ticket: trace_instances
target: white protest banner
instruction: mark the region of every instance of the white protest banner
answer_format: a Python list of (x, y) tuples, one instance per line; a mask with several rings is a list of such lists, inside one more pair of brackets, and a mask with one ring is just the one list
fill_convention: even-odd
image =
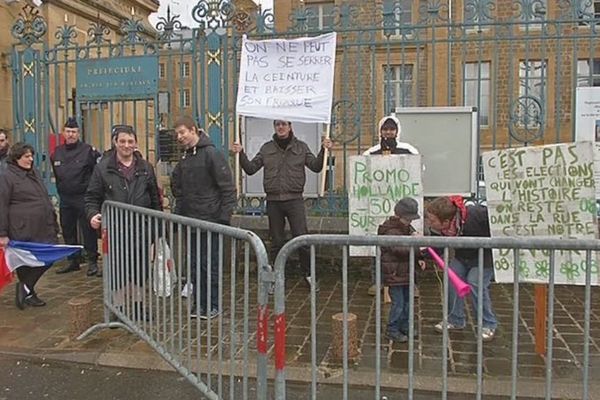
[[(593, 170), (593, 147), (591, 141), (532, 147), (524, 147), (483, 153), (483, 159), (491, 237), (551, 237), (569, 239), (593, 239), (598, 237)], [(586, 265), (586, 252), (556, 251), (555, 256), (555, 283), (585, 285)], [(521, 250), (518, 271), (520, 281), (548, 284), (550, 268), (549, 251)], [(512, 250), (494, 250), (495, 277), (497, 282), (514, 282), (514, 255)], [(592, 254), (592, 285), (599, 285), (597, 256)]]
[(575, 129), (577, 141), (589, 141), (594, 142), (595, 147), (594, 156), (594, 169), (596, 193), (596, 199), (600, 199), (600, 87), (577, 87), (576, 92), (576, 125)]
[(288, 40), (280, 39), (264, 40), (260, 41), (243, 39), (236, 110), (239, 115), (270, 119), (283, 119), (292, 121), (330, 123), (333, 92), (336, 40), (336, 32), (316, 36)]
[[(389, 217), (394, 215), (395, 204), (401, 199), (407, 197), (413, 197), (419, 204), (419, 213), (422, 219), (413, 222), (413, 227), (422, 233), (423, 202), (422, 167), (420, 155), (371, 155), (369, 156), (351, 156), (349, 164), (348, 184), (349, 210), (349, 234), (354, 235), (377, 235), (378, 226)], [(376, 251), (374, 247), (364, 247), (352, 246), (349, 253), (353, 256), (376, 256)]]

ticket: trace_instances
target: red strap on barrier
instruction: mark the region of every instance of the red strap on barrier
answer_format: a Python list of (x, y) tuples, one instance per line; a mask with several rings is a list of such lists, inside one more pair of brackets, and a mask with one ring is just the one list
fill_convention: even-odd
[(285, 314), (281, 314), (276, 316), (275, 321), (275, 366), (277, 371), (283, 370), (285, 367), (285, 361), (286, 327), (286, 323)]
[(260, 304), (258, 308), (257, 329), (257, 349), (259, 354), (266, 354), (267, 352), (268, 323), (268, 318), (269, 314), (268, 305), (260, 306)]
[(102, 254), (104, 255), (108, 255), (108, 231), (105, 227), (102, 231)]

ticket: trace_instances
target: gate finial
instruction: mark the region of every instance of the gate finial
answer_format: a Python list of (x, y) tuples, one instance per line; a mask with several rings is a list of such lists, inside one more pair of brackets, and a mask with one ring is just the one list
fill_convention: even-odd
[(15, 22), (11, 30), (12, 36), (19, 40), (23, 44), (29, 47), (33, 44), (40, 41), (39, 39), (44, 36), (47, 30), (47, 24), (43, 17), (39, 14), (39, 10), (29, 5), (25, 5), (19, 14), (19, 18)]

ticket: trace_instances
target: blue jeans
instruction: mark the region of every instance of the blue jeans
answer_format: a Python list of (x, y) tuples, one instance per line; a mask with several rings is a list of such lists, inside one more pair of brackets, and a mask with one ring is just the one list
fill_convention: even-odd
[(389, 286), (389, 292), (392, 302), (388, 319), (387, 332), (391, 334), (396, 334), (400, 333), (404, 334), (408, 334), (409, 312), (409, 285), (404, 285), (402, 286)]
[[(479, 270), (477, 264), (467, 266), (457, 259), (453, 259), (450, 263), (450, 268), (464, 281), (471, 285), (471, 290), (473, 314), (477, 319), (478, 300), (478, 292)], [(493, 268), (483, 268), (483, 288), (482, 292), (483, 298), (483, 314), (482, 319), (484, 328), (496, 329), (497, 325), (497, 320), (493, 311), (489, 291), (489, 286), (494, 274)], [(457, 326), (464, 327), (466, 323), (464, 309), (464, 299), (458, 297), (453, 285), (449, 282), (448, 310), (449, 308), (448, 322)]]

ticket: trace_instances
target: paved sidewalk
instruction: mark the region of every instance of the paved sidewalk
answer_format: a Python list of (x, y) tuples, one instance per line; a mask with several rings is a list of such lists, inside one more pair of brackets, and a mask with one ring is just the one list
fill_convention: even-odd
[[(102, 279), (87, 277), (83, 271), (57, 276), (52, 269), (41, 280), (37, 289), (39, 296), (48, 303), (47, 307), (18, 310), (14, 305), (14, 287), (7, 287), (0, 297), (0, 353), (39, 355), (50, 358), (103, 365), (163, 369), (171, 369), (152, 349), (136, 336), (122, 329), (108, 329), (99, 331), (82, 341), (70, 340), (71, 315), (68, 301), (75, 297), (88, 297), (94, 300), (92, 313), (95, 321), (102, 322)], [(556, 286), (554, 345), (552, 369), (554, 387), (582, 387), (584, 287)], [(433, 325), (441, 319), (441, 291), (439, 276), (429, 271), (419, 277), (420, 297), (417, 301), (416, 316), (418, 337), (415, 342), (414, 365), (416, 386), (429, 390), (441, 387), (442, 359), (442, 336), (433, 330)], [(287, 334), (286, 342), (288, 377), (294, 380), (310, 380), (310, 293), (300, 277), (288, 277), (286, 306)], [(375, 298), (366, 294), (370, 283), (368, 275), (359, 273), (350, 275), (348, 287), (349, 311), (357, 314), (360, 354), (352, 369), (352, 384), (373, 384), (376, 358), (375, 337)], [(512, 344), (512, 285), (495, 284), (492, 289), (492, 298), (500, 323), (495, 341), (484, 344), (483, 365), (484, 378), (487, 386), (500, 385), (502, 390), (510, 387)], [(331, 271), (321, 274), (321, 290), (317, 298), (317, 367), (320, 380), (332, 383), (338, 382), (341, 374), (340, 364), (330, 360), (331, 316), (342, 311), (342, 289), (338, 274)], [(473, 392), (477, 370), (477, 347), (473, 317), (469, 312), (469, 323), (463, 331), (451, 332), (448, 350), (448, 370), (451, 388)], [(520, 310), (518, 376), (520, 387), (530, 382), (542, 382), (545, 377), (545, 361), (534, 351), (533, 304), (533, 285), (522, 284), (520, 293), (521, 305)], [(382, 381), (384, 385), (405, 387), (408, 361), (408, 345), (393, 345), (382, 339), (381, 353)], [(600, 374), (600, 288), (592, 288), (590, 362), (591, 394), (598, 385), (593, 378)], [(256, 298), (256, 277), (250, 274), (250, 331), (255, 332), (256, 319), (254, 303)], [(389, 304), (382, 307), (382, 333), (385, 329)], [(251, 353), (255, 352), (255, 335), (251, 334), (248, 342)], [(242, 286), (243, 275), (239, 275), (238, 282)], [(238, 317), (243, 309), (236, 306)]]

